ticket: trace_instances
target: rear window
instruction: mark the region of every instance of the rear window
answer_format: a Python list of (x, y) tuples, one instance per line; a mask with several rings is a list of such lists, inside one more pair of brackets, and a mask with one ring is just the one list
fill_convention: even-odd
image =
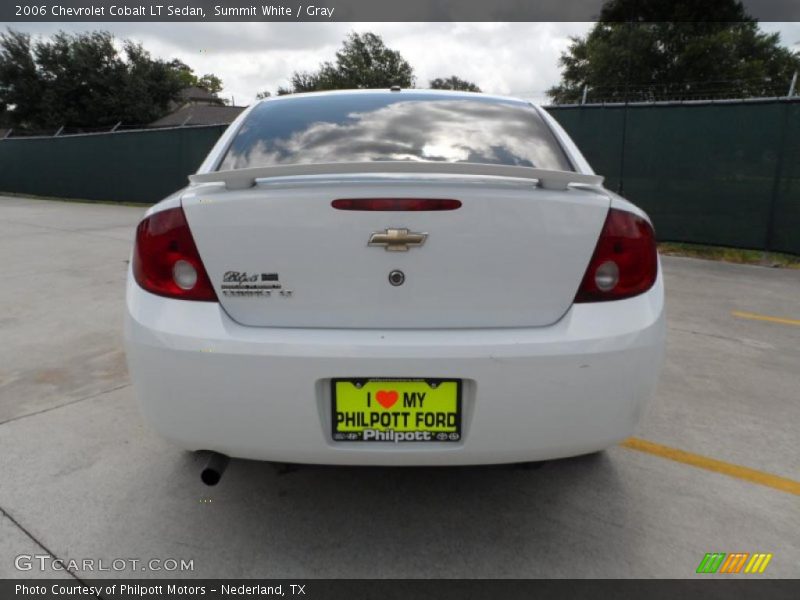
[(532, 167), (560, 170), (573, 170), (564, 152), (548, 127), (532, 107), (522, 101), (502, 100), (476, 95), (437, 95), (408, 92), (316, 95), (300, 96), (261, 103), (253, 109), (234, 138), (219, 166), (220, 170), (305, 163), (392, 161), (427, 161), (464, 162)]

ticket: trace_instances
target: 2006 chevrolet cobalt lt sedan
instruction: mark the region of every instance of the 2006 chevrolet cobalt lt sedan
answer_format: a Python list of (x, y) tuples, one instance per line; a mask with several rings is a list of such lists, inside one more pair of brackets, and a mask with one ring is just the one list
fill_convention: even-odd
[(218, 455), (294, 463), (394, 465), (454, 465), (536, 461), (599, 451), (630, 435), (656, 383), (664, 348), (664, 289), (651, 223), (642, 211), (607, 189), (557, 122), (539, 107), (523, 101), (480, 94), (393, 89), (309, 94), (265, 100), (247, 109), (222, 136), (186, 187), (150, 209), (138, 227), (127, 287), (125, 338), (130, 371), (142, 412), (156, 430), (185, 449), (214, 451)]

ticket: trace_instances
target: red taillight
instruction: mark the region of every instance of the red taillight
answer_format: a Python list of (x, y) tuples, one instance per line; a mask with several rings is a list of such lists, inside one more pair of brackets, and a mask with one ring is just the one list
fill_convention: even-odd
[(172, 298), (202, 301), (217, 301), (217, 297), (202, 262), (193, 239), (182, 208), (179, 207), (158, 212), (144, 219), (137, 228), (132, 267), (134, 278), (142, 288), (154, 294)]
[(441, 211), (454, 210), (461, 207), (461, 201), (452, 199), (395, 198), (358, 198), (354, 199), (339, 199), (332, 201), (332, 207), (340, 210), (363, 211)]
[(630, 212), (610, 208), (595, 250), (575, 299), (576, 303), (616, 300), (630, 297), (643, 293), (652, 287), (657, 277), (657, 253), (654, 232), (650, 224), (644, 219)]

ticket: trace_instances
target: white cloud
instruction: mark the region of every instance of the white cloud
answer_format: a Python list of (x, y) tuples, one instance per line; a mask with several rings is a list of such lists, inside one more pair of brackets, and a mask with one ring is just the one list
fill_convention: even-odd
[(120, 39), (129, 38), (140, 42), (154, 55), (165, 59), (180, 58), (200, 74), (213, 73), (222, 78), (225, 87), (223, 94), (241, 105), (252, 102), (257, 92), (287, 85), (290, 75), (296, 70), (313, 70), (323, 61), (332, 60), (348, 31), (371, 31), (381, 35), (388, 46), (399, 51), (415, 68), (418, 87), (425, 87), (430, 79), (454, 74), (477, 83), (485, 92), (521, 96), (537, 100), (545, 99), (545, 90), (559, 79), (558, 58), (569, 42), (568, 36), (585, 34), (592, 23), (224, 23), (19, 23), (12, 27), (38, 35), (48, 36), (58, 30), (79, 31), (105, 28)]
[[(546, 101), (545, 91), (559, 80), (558, 58), (568, 45), (570, 36), (584, 35), (594, 24), (585, 22), (493, 23), (349, 23), (345, 22), (313, 23), (248, 22), (244, 23), (25, 23), (13, 24), (14, 28), (45, 36), (61, 29), (72, 31), (107, 29), (120, 39), (127, 38), (139, 41), (154, 55), (165, 59), (180, 58), (200, 74), (214, 73), (224, 81), (224, 95), (242, 105), (252, 102), (257, 92), (287, 85), (290, 75), (297, 70), (313, 70), (323, 61), (332, 60), (348, 31), (371, 31), (381, 35), (388, 46), (399, 51), (415, 68), (418, 87), (425, 87), (430, 79), (454, 74), (474, 82), (487, 92), (521, 97), (537, 101)], [(762, 30), (780, 33), (783, 44), (800, 51), (800, 23), (761, 23)]]

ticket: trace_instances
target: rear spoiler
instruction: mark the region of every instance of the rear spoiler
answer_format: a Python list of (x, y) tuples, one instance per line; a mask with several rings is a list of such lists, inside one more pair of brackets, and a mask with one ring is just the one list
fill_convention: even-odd
[(229, 190), (244, 189), (254, 186), (257, 179), (291, 176), (390, 173), (444, 174), (490, 176), (536, 180), (539, 186), (546, 189), (565, 190), (571, 184), (596, 185), (602, 184), (604, 177), (596, 175), (590, 175), (567, 171), (539, 169), (530, 167), (486, 164), (425, 161), (375, 161), (371, 162), (355, 162), (278, 165), (219, 171), (190, 175), (189, 179), (192, 184), (207, 183), (224, 183)]

